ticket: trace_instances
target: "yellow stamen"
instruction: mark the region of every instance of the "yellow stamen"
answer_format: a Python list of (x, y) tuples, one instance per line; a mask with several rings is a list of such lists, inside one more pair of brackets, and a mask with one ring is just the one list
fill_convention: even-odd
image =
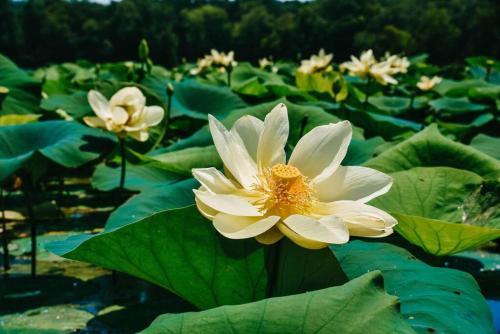
[(267, 193), (267, 197), (264, 203), (262, 203), (262, 210), (270, 214), (274, 214), (283, 217), (295, 214), (306, 214), (310, 211), (312, 199), (312, 191), (310, 186), (306, 177), (302, 175), (296, 167), (282, 164), (278, 164), (264, 172), (262, 179), (267, 186), (263, 190)]

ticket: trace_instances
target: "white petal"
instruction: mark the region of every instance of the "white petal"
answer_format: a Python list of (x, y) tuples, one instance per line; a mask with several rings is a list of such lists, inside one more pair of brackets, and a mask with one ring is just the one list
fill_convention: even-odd
[(193, 190), (197, 198), (206, 205), (213, 209), (223, 213), (240, 216), (251, 216), (256, 217), (264, 215), (244, 197), (232, 194), (211, 194), (207, 192), (203, 192), (198, 190)]
[(392, 185), (392, 178), (388, 175), (370, 168), (355, 166), (339, 166), (335, 172), (328, 177), (318, 182), (313, 182), (312, 186), (318, 199), (323, 202), (330, 202), (342, 200), (352, 200), (364, 203), (387, 192)]
[(283, 234), (276, 226), (273, 226), (272, 228), (254, 238), (260, 243), (266, 245), (270, 245), (275, 243), (282, 239), (284, 235)]
[(126, 124), (129, 117), (129, 115), (125, 109), (121, 107), (113, 107), (111, 111), (113, 123), (118, 125), (122, 125)]
[(257, 154), (257, 163), (260, 171), (262, 171), (266, 168), (271, 167), (279, 163), (284, 164), (286, 163), (285, 146), (288, 138), (289, 130), (289, 124), (286, 106), (282, 103), (280, 103), (267, 115), (264, 121), (264, 129), (261, 134), (259, 140)]
[(392, 229), (397, 223), (396, 219), (384, 211), (369, 205), (353, 201), (338, 201), (330, 203), (322, 203), (321, 208), (316, 207), (315, 210), (317, 214), (329, 215), (334, 215), (343, 219), (344, 222), (347, 223), (351, 235), (355, 236), (376, 237), (384, 236), (392, 233)]
[(321, 249), (327, 247), (328, 243), (312, 240), (304, 237), (298, 234), (292, 230), (285, 224), (281, 220), (276, 226), (285, 236), (296, 244), (304, 248), (311, 249)]
[(209, 125), (215, 146), (225, 166), (239, 183), (246, 189), (251, 189), (253, 184), (255, 184), (257, 180), (257, 168), (254, 160), (251, 158), (240, 137), (230, 132), (217, 120), (211, 115), (209, 115)]
[(330, 244), (341, 244), (346, 243), (349, 239), (349, 233), (346, 225), (340, 218), (332, 216), (327, 216), (317, 220), (313, 218), (300, 215), (292, 215), (285, 219), (284, 222), (291, 230), (305, 238)]
[(215, 210), (206, 205), (202, 202), (195, 196), (195, 201), (197, 208), (202, 215), (206, 218), (210, 220), (213, 220), (214, 218), (218, 213), (219, 212)]
[(249, 115), (240, 118), (235, 122), (230, 132), (235, 134), (239, 136), (244, 144), (249, 154), (255, 162), (256, 161), (259, 138), (264, 128), (264, 122), (257, 118)]
[(271, 216), (264, 218), (246, 217), (230, 215), (222, 213), (219, 213), (214, 217), (213, 224), (217, 231), (228, 238), (235, 239), (244, 239), (254, 237), (266, 232), (274, 226), (281, 218), (277, 216)]
[(317, 127), (313, 129), (300, 139), (295, 148), (288, 163), (298, 168), (302, 173), (313, 181), (318, 182), (331, 175), (340, 164), (346, 154), (352, 135), (352, 128), (349, 120), (336, 123)]
[(148, 140), (149, 136), (147, 131), (133, 131), (127, 133), (133, 138), (141, 142), (144, 142)]
[(202, 186), (209, 192), (213, 194), (230, 194), (238, 190), (233, 183), (222, 173), (214, 167), (209, 168), (201, 168), (193, 169), (192, 173), (195, 179), (199, 181)]
[(90, 105), (95, 114), (100, 118), (104, 120), (108, 119), (112, 117), (111, 113), (109, 109), (109, 103), (105, 97), (99, 92), (95, 90), (91, 90), (88, 94), (87, 98)]
[(100, 118), (98, 117), (84, 117), (83, 119), (86, 124), (91, 127), (98, 128), (102, 128), (107, 129), (105, 122)]
[(116, 106), (127, 106), (132, 109), (130, 114), (140, 111), (144, 108), (146, 101), (145, 97), (140, 90), (136, 87), (126, 87), (121, 89), (113, 95), (110, 100), (110, 104), (112, 108)]
[(150, 106), (144, 108), (143, 113), (141, 120), (149, 127), (158, 125), (162, 120), (164, 116), (164, 109), (158, 106)]

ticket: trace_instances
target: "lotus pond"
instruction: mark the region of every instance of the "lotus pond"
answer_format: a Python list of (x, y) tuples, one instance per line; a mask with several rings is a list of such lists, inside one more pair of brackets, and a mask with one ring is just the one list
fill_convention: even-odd
[(167, 69), (152, 63), (145, 40), (139, 47), (139, 61), (97, 64), (88, 62), (63, 63), (27, 71), (0, 54), (0, 214), (1, 224), (0, 333), (10, 333), (388, 333), (496, 333), (500, 328), (500, 160), (500, 62), (484, 57), (472, 57), (455, 66), (433, 66), (425, 56), (376, 55), (370, 50), (339, 63), (323, 50), (300, 63), (262, 58), (258, 65), (237, 61), (235, 54), (212, 51), (198, 62)]

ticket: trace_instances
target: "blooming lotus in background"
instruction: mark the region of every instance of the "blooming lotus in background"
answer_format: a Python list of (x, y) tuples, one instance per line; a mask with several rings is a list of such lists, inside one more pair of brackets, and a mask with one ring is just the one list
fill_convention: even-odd
[(109, 101), (99, 92), (95, 90), (91, 90), (88, 94), (88, 101), (90, 105), (97, 117), (84, 117), (85, 123), (91, 127), (102, 128), (115, 133), (119, 136), (123, 137), (128, 134), (138, 141), (146, 141), (148, 138), (148, 128), (156, 125), (160, 123), (164, 116), (164, 109), (158, 106), (146, 106), (146, 98), (138, 88), (134, 87), (127, 87), (118, 91)]
[(371, 49), (370, 50), (364, 51), (361, 55), (359, 59), (351, 54), (351, 61), (345, 62), (340, 65), (341, 70), (347, 70), (351, 76), (356, 76), (362, 78), (367, 78), (370, 73), (371, 66), (375, 64), (376, 60)]
[(422, 76), (420, 79), (420, 81), (416, 84), (418, 88), (424, 91), (432, 90), (432, 89), (442, 81), (442, 78), (437, 76), (430, 78), (426, 76)]
[(326, 70), (330, 70), (330, 64), (333, 58), (333, 53), (326, 54), (324, 49), (320, 49), (318, 55), (312, 55), (310, 59), (301, 61), (301, 65), (298, 70), (303, 73), (307, 73), (309, 74)]
[(392, 55), (386, 54), (386, 61), (390, 64), (391, 70), (391, 74), (407, 73), (408, 69), (411, 65), (407, 57), (400, 57), (397, 55)]
[(319, 249), (331, 244), (342, 244), (347, 242), (350, 236), (381, 237), (391, 234), (396, 221), (391, 215), (366, 203), (370, 200), (387, 192), (393, 183), (391, 177), (373, 169), (362, 167), (340, 166), (341, 162), (345, 156), (352, 136), (351, 124), (347, 121), (316, 127), (299, 140), (287, 162), (285, 148), (289, 131), (289, 125), (286, 106), (280, 103), (262, 121), (252, 116), (244, 116), (236, 121), (230, 131), (209, 114), (209, 125), (215, 146), (224, 164), (224, 174), (215, 168), (203, 168), (193, 169), (193, 175), (201, 184), (200, 188), (194, 190), (196, 203), (200, 213), (213, 222), (215, 229), (227, 238), (236, 239), (254, 238), (262, 244), (273, 244), (286, 236), (300, 246), (311, 249)]
[(372, 50), (363, 51), (359, 59), (352, 55), (351, 57), (351, 61), (345, 62), (340, 65), (340, 69), (344, 71), (348, 71), (349, 75), (359, 77), (363, 79), (372, 78), (383, 85), (390, 84), (397, 84), (397, 80), (392, 77), (394, 73), (394, 68), (392, 65), (392, 61), (387, 61), (377, 62)]
[(198, 59), (196, 68), (191, 69), (190, 74), (194, 75), (198, 75), (212, 66), (213, 60), (211, 56), (210, 55), (206, 55), (204, 58)]
[(226, 54), (227, 53), (216, 51), (218, 50), (212, 49), (211, 52), (212, 62), (213, 60), (213, 65), (220, 66), (225, 68), (234, 67), (238, 64), (237, 63), (234, 59), (234, 51), (231, 51)]

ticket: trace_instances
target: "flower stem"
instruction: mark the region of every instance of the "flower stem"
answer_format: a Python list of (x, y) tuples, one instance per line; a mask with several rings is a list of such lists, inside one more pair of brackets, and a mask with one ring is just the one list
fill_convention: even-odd
[(365, 98), (363, 103), (364, 109), (365, 110), (367, 109), (368, 101), (368, 100), (370, 96), (371, 86), (372, 82), (372, 78), (370, 77), (368, 77), (366, 84), (365, 94)]
[(2, 233), (3, 255), (3, 261), (4, 271), (7, 272), (10, 268), (10, 261), (8, 245), (6, 221), (5, 204), (4, 189), (0, 187), (0, 196), (2, 219)]
[(33, 196), (34, 190), (33, 177), (27, 177), (27, 184), (23, 190), (26, 201), (26, 208), (28, 215), (28, 219), (30, 223), (31, 252), (31, 277), (34, 278), (36, 277), (37, 269), (37, 223), (34, 211)]
[(162, 132), (153, 146), (152, 150), (156, 149), (163, 141), (166, 134), (168, 130), (168, 127), (170, 123), (171, 108), (172, 104), (172, 100), (174, 92), (173, 89), (169, 88), (167, 84), (167, 90), (166, 88), (167, 96), (167, 109), (164, 118), (164, 127)]
[(231, 80), (232, 66), (229, 66), (227, 69), (227, 84), (230, 89), (231, 87)]
[(119, 140), (120, 149), (121, 161), (121, 168), (120, 183), (119, 188), (121, 193), (123, 194), (125, 182), (126, 170), (126, 151), (125, 138), (119, 137), (118, 136)]
[(269, 247), (269, 251), (267, 265), (268, 280), (267, 289), (267, 297), (273, 297), (276, 293), (277, 284), (279, 272), (280, 256), (281, 241), (279, 241)]

